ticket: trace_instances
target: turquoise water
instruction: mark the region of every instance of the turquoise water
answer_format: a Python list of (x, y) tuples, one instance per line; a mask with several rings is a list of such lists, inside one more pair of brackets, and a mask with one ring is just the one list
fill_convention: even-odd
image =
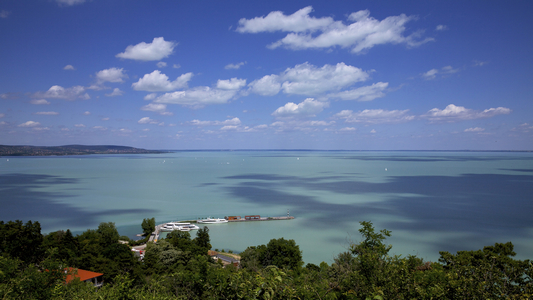
[(266, 244), (272, 238), (294, 239), (302, 251), (305, 262), (331, 262), (335, 255), (346, 250), (350, 242), (359, 242), (359, 221), (370, 220), (379, 229), (385, 228), (392, 231), (392, 237), (386, 240), (393, 245), (392, 253), (405, 255), (415, 254), (429, 260), (439, 259), (438, 250), (451, 251), (475, 249), (498, 242), (512, 241), (519, 258), (533, 258), (533, 153), (487, 152), (427, 152), (279, 151), (182, 151), (173, 153), (154, 155), (103, 155), (56, 157), (0, 157), (0, 220), (38, 220), (45, 232), (69, 228), (77, 233), (97, 226), (101, 222), (115, 222), (121, 234), (132, 237), (141, 231), (140, 225), (143, 219), (155, 217), (157, 223), (202, 217), (258, 214), (262, 216), (286, 216), (288, 208), (295, 219), (286, 221), (234, 223), (209, 226), (213, 248), (240, 251), (251, 245)]

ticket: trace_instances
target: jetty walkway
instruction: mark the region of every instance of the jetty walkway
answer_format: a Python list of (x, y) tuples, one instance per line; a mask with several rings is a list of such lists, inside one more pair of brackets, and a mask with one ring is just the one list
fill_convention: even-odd
[[(250, 219), (245, 218), (233, 219), (228, 219), (228, 222), (245, 222), (266, 221), (285, 220), (289, 220), (294, 219), (294, 216), (281, 216), (279, 217), (261, 217)], [(160, 232), (161, 234), (161, 228), (167, 223), (156, 225), (155, 230), (151, 235), (148, 241), (151, 242), (155, 242), (159, 240)], [(196, 223), (196, 221), (194, 220), (187, 220), (185, 221), (180, 221), (178, 222), (183, 222)]]

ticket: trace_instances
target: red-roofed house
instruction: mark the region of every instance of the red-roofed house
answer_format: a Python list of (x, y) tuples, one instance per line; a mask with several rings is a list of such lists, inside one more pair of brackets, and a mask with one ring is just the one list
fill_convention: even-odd
[(90, 282), (96, 287), (101, 287), (103, 284), (103, 273), (98, 273), (90, 271), (74, 268), (66, 268), (65, 271), (67, 275), (66, 278), (66, 282), (68, 283), (77, 278), (79, 278), (80, 281), (85, 282)]

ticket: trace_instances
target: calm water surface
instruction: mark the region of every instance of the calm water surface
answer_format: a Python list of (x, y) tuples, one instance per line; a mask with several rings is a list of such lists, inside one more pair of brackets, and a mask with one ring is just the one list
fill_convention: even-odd
[(297, 219), (284, 221), (221, 224), (209, 226), (213, 248), (243, 251), (247, 246), (265, 244), (272, 238), (294, 239), (302, 251), (306, 262), (319, 263), (324, 260), (329, 263), (352, 242), (360, 241), (359, 221), (372, 221), (376, 228), (392, 230), (392, 237), (386, 241), (393, 245), (392, 253), (405, 255), (414, 254), (433, 261), (439, 258), (438, 252), (476, 249), (499, 242), (513, 241), (518, 258), (533, 258), (533, 153), (483, 152), (416, 152), (284, 151), (184, 151), (157, 155), (102, 155), (55, 157), (0, 157), (0, 220), (40, 221), (44, 233), (69, 228), (75, 232), (97, 227), (100, 222), (115, 222), (121, 234), (132, 237), (141, 231), (140, 224), (144, 218), (155, 217), (157, 223), (202, 217), (258, 214), (262, 216), (283, 216), (289, 211)]

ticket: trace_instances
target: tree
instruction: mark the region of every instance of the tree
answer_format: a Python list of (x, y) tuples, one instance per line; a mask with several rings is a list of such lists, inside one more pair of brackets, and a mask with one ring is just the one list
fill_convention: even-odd
[(142, 225), (143, 233), (144, 237), (149, 236), (155, 231), (155, 218), (152, 218), (148, 219), (143, 219)]
[(243, 266), (255, 269), (259, 263), (263, 268), (271, 265), (276, 266), (279, 268), (285, 268), (294, 270), (298, 270), (303, 265), (302, 254), (298, 246), (294, 240), (286, 240), (282, 238), (270, 240), (267, 245), (260, 245), (256, 247), (248, 247), (241, 255), (241, 262)]
[(10, 221), (4, 224), (4, 222), (0, 220), (0, 255), (8, 255), (14, 258), (18, 258), (27, 263), (34, 263), (40, 261), (44, 253), (41, 246), (42, 245), (43, 237), (41, 231), (40, 223), (29, 221), (24, 225), (19, 219), (15, 221)]
[(118, 242), (120, 236), (115, 226), (115, 222), (101, 222), (98, 227), (97, 232), (100, 236), (101, 240), (101, 243), (107, 245), (115, 243), (119, 243)]
[(196, 239), (195, 237), (194, 242), (197, 246), (201, 252), (201, 254), (207, 254), (207, 251), (211, 249), (210, 239), (209, 234), (209, 230), (207, 226), (206, 226), (198, 230), (197, 229)]

